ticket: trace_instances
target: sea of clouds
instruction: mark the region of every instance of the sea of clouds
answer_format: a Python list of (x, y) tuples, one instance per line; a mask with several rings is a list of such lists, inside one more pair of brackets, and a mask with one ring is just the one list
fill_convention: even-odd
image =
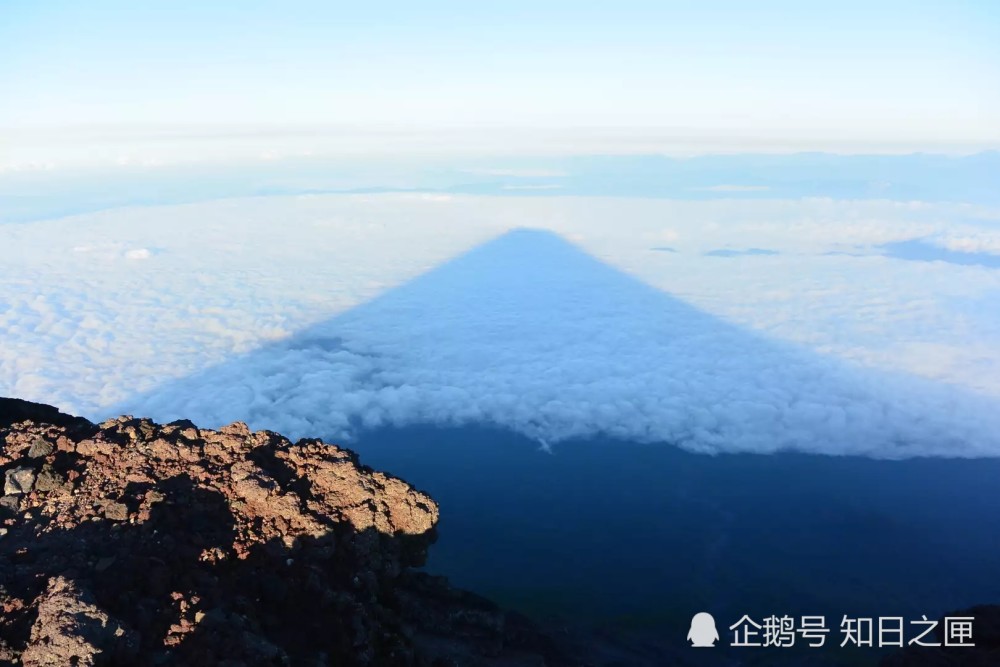
[[(524, 433), (544, 443), (601, 435), (648, 442), (665, 442), (704, 452), (795, 450), (880, 457), (1000, 455), (1000, 274), (990, 263), (1000, 248), (1000, 209), (962, 204), (813, 199), (688, 201), (590, 197), (501, 197), (411, 193), (258, 197), (165, 206), (123, 208), (0, 227), (0, 393), (49, 403), (96, 420), (123, 412), (166, 420), (186, 417), (205, 427), (240, 420), (294, 437), (350, 438), (363, 429), (419, 423), (490, 423)], [(908, 258), (890, 250), (901, 242), (942, 249), (941, 258)]]

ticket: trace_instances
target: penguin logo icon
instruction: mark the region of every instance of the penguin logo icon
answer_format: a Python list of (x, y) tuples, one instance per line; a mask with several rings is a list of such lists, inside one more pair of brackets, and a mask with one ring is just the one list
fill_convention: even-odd
[(687, 639), (691, 642), (693, 647), (714, 647), (715, 642), (719, 640), (719, 636), (713, 616), (706, 612), (700, 612), (693, 616)]

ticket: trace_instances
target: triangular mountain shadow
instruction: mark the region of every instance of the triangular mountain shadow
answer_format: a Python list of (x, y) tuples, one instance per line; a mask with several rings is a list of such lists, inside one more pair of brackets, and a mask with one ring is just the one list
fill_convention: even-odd
[(389, 425), (486, 423), (512, 429), (543, 441), (602, 435), (647, 442), (664, 441), (697, 451), (774, 451), (788, 449), (827, 453), (852, 453), (891, 458), (919, 455), (977, 456), (997, 454), (998, 419), (988, 400), (942, 384), (860, 368), (758, 334), (714, 317), (599, 261), (551, 232), (517, 229), (484, 244), (375, 299), (276, 342), (182, 379), (168, 382), (113, 409), (166, 421), (184, 417), (209, 428), (237, 420), (297, 437), (345, 438), (357, 430)]

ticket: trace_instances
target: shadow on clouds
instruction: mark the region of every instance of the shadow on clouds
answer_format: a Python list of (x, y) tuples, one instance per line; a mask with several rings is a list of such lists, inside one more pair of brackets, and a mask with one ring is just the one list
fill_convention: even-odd
[(958, 265), (975, 266), (981, 266), (989, 268), (1000, 268), (1000, 255), (985, 253), (955, 251), (935, 245), (921, 239), (913, 239), (909, 240), (894, 242), (881, 245), (880, 248), (886, 256), (898, 259), (929, 262), (940, 261)]
[(599, 261), (549, 231), (517, 230), (505, 234), (367, 302), (290, 336), (187, 377), (168, 382), (107, 412), (132, 412), (166, 421), (185, 417), (208, 427), (240, 420), (294, 437), (322, 434), (343, 439), (363, 429), (424, 424), (455, 425), (483, 424), (506, 428), (545, 443), (596, 436), (674, 444), (695, 452), (773, 452), (787, 450), (893, 458), (916, 456), (990, 456), (998, 454), (996, 410), (986, 399), (926, 380), (857, 367), (742, 328), (696, 308)]

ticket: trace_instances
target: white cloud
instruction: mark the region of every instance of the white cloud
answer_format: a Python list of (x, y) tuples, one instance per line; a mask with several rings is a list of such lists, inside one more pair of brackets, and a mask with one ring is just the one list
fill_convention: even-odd
[[(185, 417), (210, 426), (238, 419), (293, 435), (348, 435), (356, 425), (488, 421), (549, 441), (601, 433), (647, 441), (672, 441), (698, 451), (772, 451), (782, 448), (879, 456), (1000, 454), (997, 404), (1000, 396), (1000, 272), (983, 267), (899, 261), (880, 256), (824, 255), (838, 248), (942, 234), (971, 235), (953, 206), (831, 201), (689, 202), (587, 198), (454, 197), (445, 205), (416, 194), (263, 198), (117, 210), (60, 220), (0, 227), (0, 244), (13, 251), (0, 270), (0, 394), (16, 394), (101, 418), (121, 406), (162, 419)], [(701, 253), (723, 247), (776, 249), (774, 256), (704, 257)], [(123, 252), (163, 248), (156, 262), (122, 262)], [(670, 240), (677, 253), (648, 252), (653, 239)], [(502, 234), (525, 224), (548, 231)]]
[(1000, 229), (996, 230), (986, 230), (963, 234), (954, 234), (946, 233), (931, 237), (927, 241), (934, 245), (956, 252), (973, 253), (982, 253), (996, 255), (1000, 255)]
[(125, 251), (125, 258), (133, 260), (142, 260), (147, 259), (151, 257), (151, 253), (149, 249), (145, 248), (136, 248)]

